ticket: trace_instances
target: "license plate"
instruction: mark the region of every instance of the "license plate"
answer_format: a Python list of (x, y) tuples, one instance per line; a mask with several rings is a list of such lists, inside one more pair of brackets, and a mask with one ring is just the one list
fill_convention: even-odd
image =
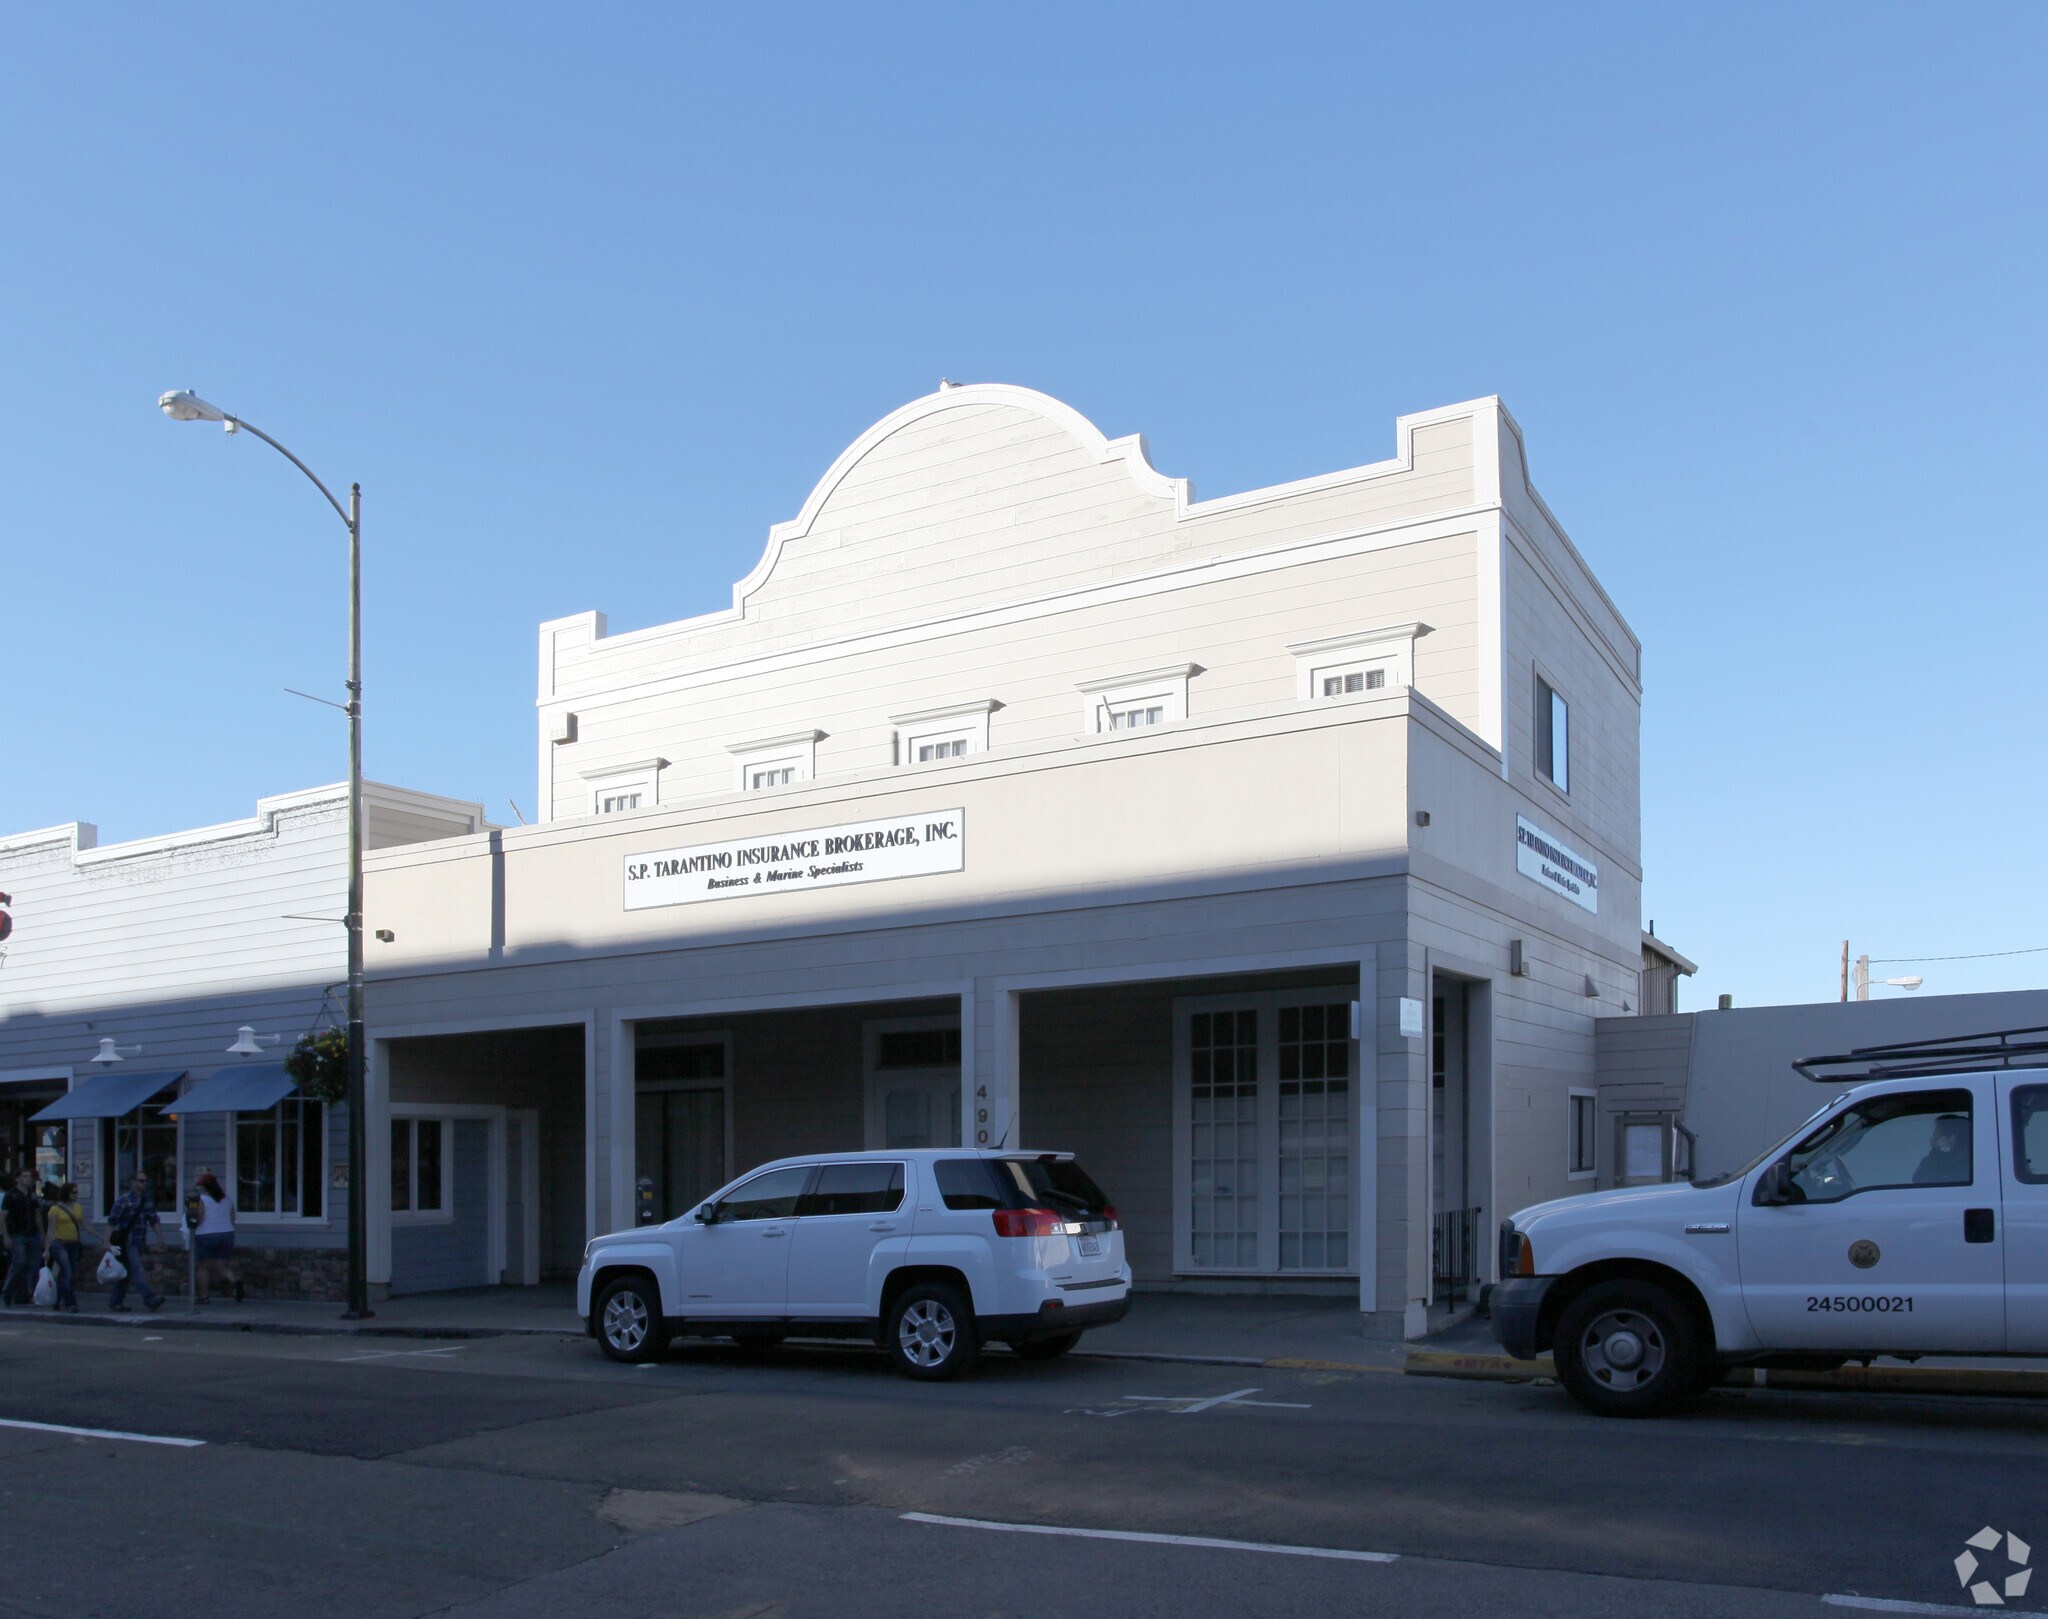
[(1090, 1235), (1084, 1235), (1079, 1240), (1079, 1252), (1082, 1257), (1099, 1257), (1101, 1253), (1101, 1240), (1098, 1236)]

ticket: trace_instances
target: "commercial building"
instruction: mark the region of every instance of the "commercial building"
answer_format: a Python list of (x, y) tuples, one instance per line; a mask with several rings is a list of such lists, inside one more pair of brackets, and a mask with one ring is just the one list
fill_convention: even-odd
[[(86, 1211), (98, 1221), (135, 1170), (148, 1175), (168, 1233), (178, 1231), (178, 1208), (201, 1167), (213, 1169), (237, 1202), (245, 1280), (255, 1292), (333, 1299), (345, 1295), (347, 1113), (300, 1096), (279, 1061), (302, 1034), (342, 1022), (347, 880), (347, 789), (338, 784), (260, 799), (250, 819), (106, 846), (83, 821), (0, 838), (0, 1176), (31, 1166), (42, 1180), (77, 1180)], [(375, 848), (475, 831), (486, 825), (478, 805), (369, 782), (365, 787), (366, 845)], [(246, 1026), (253, 1055), (229, 1054)], [(235, 1092), (200, 1086), (232, 1075)]]
[(1639, 1007), (1639, 643), (1528, 480), (1519, 428), (1493, 398), (1400, 418), (1391, 460), (1207, 501), (1057, 400), (1015, 386), (946, 386), (879, 421), (840, 455), (720, 611), (615, 634), (591, 611), (540, 628), (537, 751), (542, 822), (377, 852), (369, 861), (371, 1146), (371, 1279), (396, 1291), (570, 1273), (588, 1233), (683, 1212), (731, 1173), (784, 1153), (962, 1142), (1075, 1150), (1117, 1201), (1140, 1286), (1343, 1291), (1376, 1334), (1409, 1334), (1486, 1267), (1499, 1211), (1591, 1183), (1595, 1018)]

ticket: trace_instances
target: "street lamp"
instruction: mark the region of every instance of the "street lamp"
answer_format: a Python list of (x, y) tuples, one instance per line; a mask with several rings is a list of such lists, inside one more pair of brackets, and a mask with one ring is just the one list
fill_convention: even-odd
[(162, 393), (157, 404), (173, 421), (219, 421), (230, 434), (246, 430), (278, 451), (310, 480), (345, 523), (349, 536), (349, 664), (345, 710), (349, 721), (348, 834), (349, 873), (345, 924), (347, 940), (347, 1037), (349, 1134), (348, 1297), (344, 1319), (369, 1318), (366, 1254), (366, 1160), (367, 1124), (363, 998), (363, 803), (361, 754), (360, 579), (360, 484), (352, 484), (346, 509), (299, 457), (260, 429), (185, 390)]
[[(1873, 982), (1870, 976), (1870, 959), (1867, 955), (1857, 958), (1853, 976), (1854, 998), (1858, 1001), (1867, 1001)], [(1908, 975), (1875, 980), (1877, 985), (1893, 987), (1908, 991), (1915, 991), (1922, 987), (1924, 980), (1920, 975)]]

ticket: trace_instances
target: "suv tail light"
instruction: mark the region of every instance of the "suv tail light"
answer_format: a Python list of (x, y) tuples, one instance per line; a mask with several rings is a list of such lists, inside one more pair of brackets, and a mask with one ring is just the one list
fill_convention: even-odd
[(1078, 1224), (1071, 1225), (1053, 1210), (1033, 1207), (1022, 1209), (997, 1209), (991, 1214), (997, 1236), (1019, 1238), (1062, 1235), (1080, 1231)]
[(1114, 1205), (1104, 1205), (1099, 1214), (1099, 1218), (1107, 1223), (1108, 1227), (1113, 1230), (1121, 1228), (1118, 1213)]

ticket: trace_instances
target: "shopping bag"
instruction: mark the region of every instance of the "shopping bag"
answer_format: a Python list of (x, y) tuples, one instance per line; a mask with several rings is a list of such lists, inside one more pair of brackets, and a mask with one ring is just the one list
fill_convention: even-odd
[(33, 1303), (37, 1306), (49, 1306), (55, 1303), (57, 1290), (55, 1277), (51, 1268), (46, 1265), (41, 1268), (33, 1294)]
[(97, 1268), (96, 1276), (101, 1282), (110, 1284), (123, 1279), (127, 1276), (126, 1268), (111, 1249), (105, 1252)]

